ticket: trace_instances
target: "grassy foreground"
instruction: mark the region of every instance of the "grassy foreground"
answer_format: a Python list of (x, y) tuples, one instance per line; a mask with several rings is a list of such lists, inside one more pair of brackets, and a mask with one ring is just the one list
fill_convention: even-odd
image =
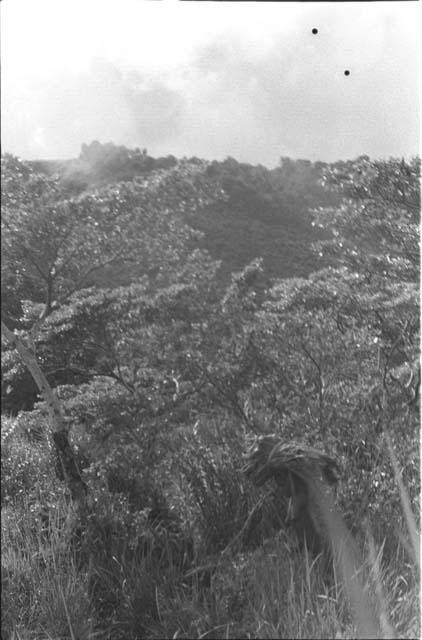
[[(340, 575), (319, 558), (313, 559), (304, 551), (299, 552), (287, 534), (280, 532), (250, 552), (236, 552), (233, 547), (214, 555), (197, 555), (187, 568), (173, 549), (157, 544), (153, 534), (145, 539), (141, 550), (135, 550), (118, 530), (98, 524), (81, 533), (75, 523), (75, 515), (63, 492), (57, 503), (49, 509), (40, 509), (39, 502), (27, 497), (5, 507), (2, 514), (2, 637), (6, 640), (42, 639), (59, 640), (166, 638), (353, 638), (357, 637), (406, 638), (419, 637), (419, 572), (411, 547), (404, 539), (393, 548), (389, 545), (376, 546), (369, 532), (362, 544), (364, 551), (357, 575)], [(367, 611), (360, 611), (353, 604), (353, 586), (347, 582), (354, 581)]]

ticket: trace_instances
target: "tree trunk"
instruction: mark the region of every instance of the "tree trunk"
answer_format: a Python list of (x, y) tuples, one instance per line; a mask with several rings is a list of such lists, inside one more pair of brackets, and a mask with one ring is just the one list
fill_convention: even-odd
[(68, 427), (64, 418), (58, 398), (41, 369), (34, 354), (24, 343), (21, 338), (11, 331), (2, 321), (1, 326), (2, 332), (11, 346), (15, 348), (34, 380), (41, 394), (47, 405), (52, 429), (55, 448), (58, 459), (59, 475), (66, 483), (70, 491), (72, 498), (81, 507), (85, 505), (87, 489), (86, 485), (83, 481), (68, 438)]

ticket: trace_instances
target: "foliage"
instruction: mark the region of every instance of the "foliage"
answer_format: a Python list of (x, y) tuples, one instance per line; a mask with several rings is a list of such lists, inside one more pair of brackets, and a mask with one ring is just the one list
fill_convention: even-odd
[(407, 164), (404, 160), (372, 161), (364, 155), (353, 162), (339, 163), (325, 172), (323, 182), (335, 190), (345, 194), (342, 207), (323, 209), (317, 213), (316, 219), (317, 225), (334, 227), (335, 239), (322, 242), (320, 246), (322, 251), (327, 251), (341, 264), (345, 265), (366, 275), (368, 279), (374, 279), (374, 286), (378, 284), (377, 277), (394, 281), (417, 282), (419, 271), (419, 255), (418, 230), (420, 207), (420, 159), (415, 158)]
[[(2, 254), (6, 285), (12, 274), (18, 286), (15, 297), (19, 298), (24, 282), (31, 290), (31, 302), (45, 302), (47, 312), (67, 301), (71, 294), (95, 282), (92, 276), (107, 272), (107, 267), (121, 267), (122, 263), (133, 263), (137, 266), (132, 275), (132, 280), (146, 274), (167, 277), (192, 249), (192, 240), (198, 236), (169, 213), (179, 214), (199, 205), (209, 197), (205, 187), (194, 191), (186, 182), (195, 175), (195, 168), (182, 166), (169, 172), (157, 172), (153, 177), (92, 190), (73, 198), (62, 198), (58, 179), (38, 175), (17, 159), (5, 155), (2, 162), (2, 188), (4, 192), (2, 224)], [(186, 188), (178, 188), (181, 177), (187, 184)]]
[(31, 430), (32, 421), (23, 414), (19, 420), (7, 418), (5, 415), (2, 419), (1, 434), (1, 501), (2, 505), (12, 503), (19, 499), (23, 499), (37, 485), (44, 488), (44, 493), (48, 493), (54, 483), (54, 475), (51, 468), (51, 459), (46, 450), (46, 435), (39, 431)]
[[(5, 559), (6, 635), (21, 631), (11, 621), (24, 611), (21, 626), (34, 633), (82, 637), (217, 637), (265, 637), (354, 636), (356, 624), (339, 581), (298, 551), (296, 534), (281, 508), (275, 484), (255, 489), (242, 472), (243, 456), (253, 436), (273, 433), (287, 445), (293, 440), (327, 453), (341, 468), (337, 504), (362, 548), (373, 536), (378, 553), (378, 583), (384, 592), (392, 623), (401, 635), (417, 635), (417, 576), (411, 565), (400, 489), (387, 444), (389, 437), (413, 512), (418, 514), (419, 480), (419, 347), (418, 250), (419, 162), (357, 160), (329, 165), (284, 160), (274, 172), (228, 160), (221, 164), (186, 159), (162, 168), (147, 167), (147, 154), (96, 144), (84, 148), (80, 160), (93, 168), (85, 189), (70, 194), (62, 175), (43, 172), (10, 156), (4, 159), (5, 219), (3, 266), (7, 319), (27, 343), (32, 338), (37, 358), (63, 408), (75, 453), (90, 495), (86, 513), (76, 518), (55, 475), (46, 411), (15, 352), (7, 347), (3, 352), (4, 442), (2, 449), (2, 502), (8, 517), (2, 533), (12, 546)], [(307, 243), (318, 238), (311, 270), (292, 267), (289, 278), (274, 280), (267, 275), (286, 275), (285, 262), (278, 272), (271, 253), (290, 224), (303, 230)], [(233, 255), (222, 267), (197, 245), (211, 247), (221, 218), (227, 246), (211, 252), (222, 257), (230, 244)], [(31, 562), (24, 571), (23, 560), (30, 553), (32, 558), (53, 557), (64, 598), (54, 600), (51, 565)], [(258, 251), (245, 249), (241, 232), (254, 224), (267, 228)], [(70, 606), (91, 621), (81, 632), (65, 616)], [(136, 175), (124, 183), (110, 184), (120, 162), (123, 174), (132, 161)], [(314, 234), (306, 210), (316, 205)], [(204, 229), (205, 239), (185, 223)], [(336, 193), (323, 191), (319, 177)], [(306, 254), (295, 252), (298, 263)], [(262, 260), (253, 258), (268, 249)]]
[[(192, 180), (182, 174), (181, 167), (195, 169), (194, 187), (201, 190), (205, 184), (212, 186), (214, 195), (199, 208), (184, 211), (184, 220), (192, 227), (203, 232), (200, 248), (208, 250), (213, 258), (222, 261), (221, 275), (227, 280), (233, 270), (239, 270), (255, 258), (263, 257), (268, 277), (306, 276), (315, 269), (316, 262), (310, 247), (311, 242), (323, 236), (319, 228), (312, 227), (308, 209), (316, 206), (337, 205), (340, 199), (338, 195), (323, 188), (319, 182), (325, 163), (282, 158), (279, 167), (270, 170), (262, 166), (256, 167), (228, 158), (222, 162), (206, 162), (196, 157), (179, 161), (172, 156), (154, 159), (143, 149), (129, 149), (109, 143), (104, 144), (94, 141), (84, 146), (78, 159), (53, 163), (33, 161), (29, 164), (37, 173), (60, 176), (61, 191), (69, 195), (77, 195), (90, 188), (98, 188), (121, 181), (129, 182), (141, 177), (151, 177), (160, 170), (177, 175), (179, 190), (192, 188)], [(223, 191), (226, 198), (220, 198)]]

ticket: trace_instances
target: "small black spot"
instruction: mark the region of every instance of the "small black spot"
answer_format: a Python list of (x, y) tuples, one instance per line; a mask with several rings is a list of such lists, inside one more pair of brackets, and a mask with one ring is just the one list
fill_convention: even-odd
[(313, 34), (317, 34), (318, 33), (318, 29), (317, 28), (313, 28), (312, 31)]
[(349, 70), (345, 70), (344, 73), (345, 76), (349, 76), (350, 75), (350, 71)]

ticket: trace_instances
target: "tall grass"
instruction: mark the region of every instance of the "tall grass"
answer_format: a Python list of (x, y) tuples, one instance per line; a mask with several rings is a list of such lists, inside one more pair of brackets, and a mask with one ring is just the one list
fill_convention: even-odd
[(93, 608), (88, 593), (88, 572), (77, 567), (69, 550), (70, 544), (71, 526), (69, 522), (69, 506), (65, 503), (60, 504), (50, 515), (50, 521), (47, 528), (42, 519), (35, 516), (28, 501), (24, 501), (19, 505), (5, 507), (2, 512), (1, 533), (2, 555), (2, 638), (66, 638), (82, 640), (93, 638)]
[[(40, 509), (35, 489), (20, 494), (2, 509), (2, 639), (7, 640), (89, 640), (134, 640), (138, 638), (352, 638), (360, 637), (412, 638), (420, 636), (419, 569), (416, 548), (419, 536), (396, 458), (392, 454), (391, 462), (403, 508), (403, 519), (407, 524), (407, 534), (394, 542), (375, 541), (368, 527), (360, 549), (348, 532), (333, 504), (326, 503), (325, 521), (331, 538), (333, 558), (313, 557), (305, 550), (300, 551), (289, 532), (280, 531), (276, 535), (272, 526), (262, 526), (266, 516), (261, 504), (265, 496), (255, 495), (255, 501), (243, 501), (244, 488), (235, 487), (237, 470), (221, 458), (225, 471), (220, 470), (218, 456), (208, 460), (203, 450), (198, 458), (197, 476), (193, 457), (189, 479), (202, 484), (196, 488), (201, 501), (197, 511), (200, 520), (193, 552), (185, 561), (180, 538), (155, 523), (148, 524), (145, 514), (138, 514), (141, 521), (136, 531), (116, 498), (106, 494), (102, 513), (98, 501), (91, 521), (87, 522), (82, 536), (75, 540), (78, 522), (64, 494), (57, 493), (58, 500), (46, 510)], [(250, 530), (258, 514), (262, 521), (256, 524), (262, 540), (258, 546)], [(221, 546), (215, 544), (215, 532), (222, 530)], [(211, 530), (212, 518), (221, 520)], [(231, 510), (237, 499), (237, 510)]]
[[(202, 599), (199, 589), (189, 594), (180, 590), (162, 605), (160, 624), (153, 629), (151, 637), (272, 638), (299, 638), (418, 637), (419, 629), (417, 574), (413, 574), (413, 584), (407, 582), (406, 599), (403, 595), (403, 583), (400, 577), (400, 566), (383, 567), (375, 578), (363, 565), (360, 570), (368, 576), (360, 583), (365, 597), (373, 602), (372, 615), (380, 624), (370, 628), (362, 628), (362, 617), (356, 616), (350, 604), (348, 586), (335, 575), (328, 577), (322, 558), (312, 560), (306, 553), (302, 555), (291, 553), (283, 538), (273, 540), (251, 554), (227, 559), (219, 566), (213, 576), (209, 593)], [(389, 622), (381, 619), (375, 584), (384, 584), (383, 610), (388, 612)], [(394, 621), (394, 632), (390, 621)]]
[[(280, 533), (252, 552), (214, 557), (209, 582), (204, 586), (200, 571), (184, 572), (176, 562), (164, 569), (147, 558), (134, 563), (122, 552), (101, 563), (95, 561), (95, 555), (85, 567), (79, 567), (69, 550), (68, 505), (63, 503), (49, 524), (48, 535), (40, 522), (32, 517), (28, 504), (18, 508), (6, 507), (2, 520), (2, 592), (3, 638), (89, 639), (100, 638), (254, 638), (296, 638), (417, 637), (419, 633), (419, 597), (417, 568), (409, 562), (403, 571), (403, 552), (397, 548), (396, 559), (385, 563), (381, 548), (376, 549), (373, 541), (368, 544), (368, 556), (357, 570), (358, 578), (329, 571), (321, 556), (313, 560), (307, 552), (297, 553), (287, 536)], [(369, 622), (350, 600), (350, 579), (356, 580), (367, 603), (371, 603), (372, 626), (362, 626)], [(198, 558), (198, 562), (206, 563), (207, 558)]]

